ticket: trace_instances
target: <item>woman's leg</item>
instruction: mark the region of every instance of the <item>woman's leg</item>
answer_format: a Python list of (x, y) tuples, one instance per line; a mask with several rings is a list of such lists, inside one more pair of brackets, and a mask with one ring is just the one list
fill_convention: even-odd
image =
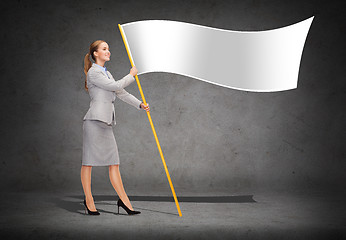
[(91, 191), (91, 174), (92, 166), (88, 166), (82, 165), (81, 170), (81, 180), (85, 196), (86, 202), (87, 205), (90, 211), (96, 211), (93, 198)]
[(111, 183), (113, 187), (117, 193), (119, 197), (123, 202), (129, 209), (133, 210), (132, 206), (128, 197), (124, 189), (119, 169), (119, 165), (110, 165), (109, 168), (109, 175)]

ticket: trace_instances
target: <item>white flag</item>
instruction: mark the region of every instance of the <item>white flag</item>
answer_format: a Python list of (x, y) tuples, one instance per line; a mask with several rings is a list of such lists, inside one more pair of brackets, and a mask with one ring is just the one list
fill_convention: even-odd
[(292, 25), (276, 29), (263, 31), (234, 31), (214, 28), (182, 22), (163, 20), (152, 20), (133, 22), (121, 25), (127, 45), (134, 64), (138, 70), (138, 75), (150, 72), (168, 72), (187, 76), (221, 86), (241, 90), (260, 92), (282, 91), (297, 88), (299, 68), (305, 40), (314, 17), (305, 20)]

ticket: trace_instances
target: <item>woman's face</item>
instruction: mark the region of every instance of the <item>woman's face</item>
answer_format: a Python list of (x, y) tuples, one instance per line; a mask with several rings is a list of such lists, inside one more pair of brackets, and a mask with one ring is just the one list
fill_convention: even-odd
[(100, 61), (103, 62), (110, 61), (110, 57), (111, 53), (110, 53), (108, 44), (106, 42), (102, 42), (99, 46), (97, 52), (95, 50), (94, 54), (95, 58), (96, 58)]

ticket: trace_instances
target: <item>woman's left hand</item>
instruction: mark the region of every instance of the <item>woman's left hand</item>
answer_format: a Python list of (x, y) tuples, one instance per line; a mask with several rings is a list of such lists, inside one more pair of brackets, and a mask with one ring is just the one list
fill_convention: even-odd
[(150, 110), (148, 102), (146, 106), (142, 101), (141, 106), (141, 108), (145, 110), (147, 112), (151, 111)]

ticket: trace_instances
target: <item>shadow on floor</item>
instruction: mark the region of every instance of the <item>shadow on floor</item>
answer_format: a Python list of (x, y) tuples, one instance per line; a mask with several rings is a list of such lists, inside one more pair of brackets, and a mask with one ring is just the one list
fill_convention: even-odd
[[(241, 195), (239, 196), (191, 196), (177, 197), (179, 202), (210, 203), (253, 203), (257, 202), (253, 199), (253, 195)], [(83, 203), (84, 195), (72, 195), (68, 196), (56, 197), (52, 197), (48, 200), (53, 203), (59, 208), (64, 209), (70, 212), (76, 212), (80, 214), (84, 214), (84, 207)], [(131, 202), (134, 201), (139, 201), (162, 202), (174, 202), (173, 196), (128, 196)], [(116, 201), (118, 200), (118, 197), (114, 195), (93, 195), (94, 200), (96, 204), (101, 205), (116, 205)], [(171, 213), (148, 209), (141, 208), (144, 210), (155, 212), (159, 212), (168, 214), (172, 214)], [(97, 208), (99, 212), (118, 214), (114, 212), (111, 212)], [(105, 201), (114, 201), (114, 204), (108, 203)]]
[[(253, 195), (242, 195), (240, 196), (191, 196), (177, 197), (178, 201), (181, 202), (185, 202), (206, 203), (248, 203), (257, 202), (253, 199)], [(174, 200), (173, 196), (129, 196), (130, 201), (141, 201), (162, 202), (174, 202)], [(95, 201), (112, 201), (117, 200), (117, 198), (115, 199), (114, 195), (97, 195), (93, 197)], [(80, 195), (81, 196), (70, 196), (73, 197), (79, 198), (84, 200), (84, 196)]]

